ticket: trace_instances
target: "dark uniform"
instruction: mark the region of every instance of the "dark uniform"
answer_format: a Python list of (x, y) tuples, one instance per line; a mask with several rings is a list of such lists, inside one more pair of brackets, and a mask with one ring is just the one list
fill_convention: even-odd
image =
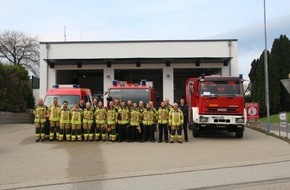
[(185, 104), (181, 105), (183, 104), (180, 104), (179, 107), (182, 112), (183, 112), (184, 119), (183, 126), (184, 135), (184, 139), (187, 143), (188, 139), (188, 106)]

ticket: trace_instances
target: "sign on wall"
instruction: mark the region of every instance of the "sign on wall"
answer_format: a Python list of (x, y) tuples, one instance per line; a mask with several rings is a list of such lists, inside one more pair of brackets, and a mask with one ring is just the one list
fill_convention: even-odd
[(252, 102), (250, 103), (246, 103), (247, 119), (250, 120), (258, 120), (259, 118), (259, 107), (258, 103)]

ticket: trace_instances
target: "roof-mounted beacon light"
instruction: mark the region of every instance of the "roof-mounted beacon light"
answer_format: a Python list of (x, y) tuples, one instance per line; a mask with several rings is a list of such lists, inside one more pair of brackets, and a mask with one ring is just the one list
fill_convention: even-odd
[(118, 80), (113, 80), (112, 84), (113, 82), (113, 86), (117, 86), (118, 82)]
[(141, 80), (141, 85), (144, 86), (146, 86), (146, 80), (144, 79)]
[(58, 88), (60, 86), (58, 84), (54, 84), (53, 86), (52, 84), (52, 88)]
[(242, 81), (243, 77), (243, 74), (239, 74), (239, 77)]

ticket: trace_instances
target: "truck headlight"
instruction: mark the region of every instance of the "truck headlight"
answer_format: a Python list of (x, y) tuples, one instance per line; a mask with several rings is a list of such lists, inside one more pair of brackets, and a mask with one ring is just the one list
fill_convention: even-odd
[(206, 117), (200, 116), (200, 122), (208, 122), (208, 117)]
[(244, 123), (244, 117), (240, 118), (237, 118), (235, 119), (236, 123)]

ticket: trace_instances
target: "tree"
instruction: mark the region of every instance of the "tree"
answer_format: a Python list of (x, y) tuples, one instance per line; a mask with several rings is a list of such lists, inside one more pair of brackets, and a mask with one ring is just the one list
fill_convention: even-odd
[(24, 112), (27, 107), (29, 106), (31, 108), (31, 104), (34, 104), (34, 100), (33, 98), (31, 86), (29, 85), (29, 81), (28, 72), (23, 66), (19, 65), (14, 65), (4, 64), (0, 63), (0, 100), (1, 98), (0, 105), (0, 111), (20, 112)]
[(284, 35), (281, 35), (279, 38), (274, 40), (271, 51), (272, 61), (277, 65), (279, 74), (278, 75), (279, 77), (275, 80), (278, 80), (279, 82), (278, 86), (280, 87), (280, 100), (281, 110), (286, 111), (290, 111), (290, 95), (280, 81), (280, 80), (288, 78), (288, 74), (290, 73), (290, 42), (288, 38)]
[(5, 58), (8, 62), (13, 64), (16, 65), (21, 65), (25, 67), (26, 69), (31, 71), (35, 76), (39, 76), (39, 60), (40, 48), (39, 43), (36, 37), (32, 37), (18, 31), (5, 31), (1, 33), (0, 34), (0, 56)]
[(258, 101), (258, 89), (257, 91), (258, 83), (257, 77), (258, 75), (258, 64), (259, 60), (254, 59), (251, 64), (251, 69), (249, 74), (248, 75), (251, 82), (251, 101), (256, 102)]

